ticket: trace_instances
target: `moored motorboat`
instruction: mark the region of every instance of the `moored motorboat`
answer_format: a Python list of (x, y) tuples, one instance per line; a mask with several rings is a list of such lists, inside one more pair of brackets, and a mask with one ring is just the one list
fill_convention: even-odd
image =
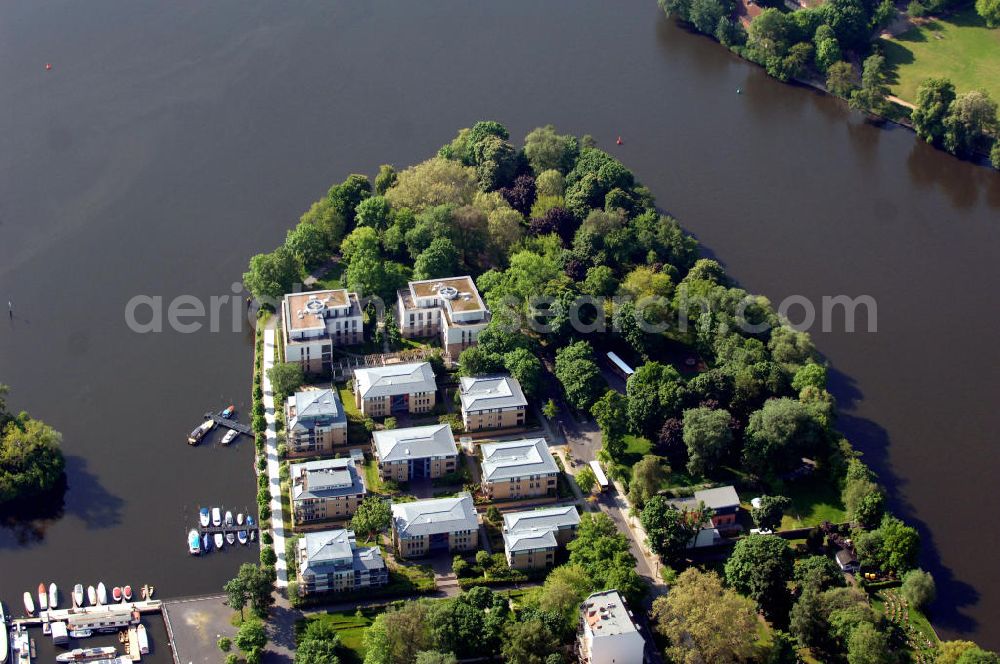
[(237, 436), (239, 432), (233, 429), (231, 429), (226, 432), (221, 441), (221, 444), (225, 446), (230, 444)]
[(209, 552), (212, 548), (212, 544), (211, 535), (205, 532), (202, 536), (202, 547), (205, 552)]
[(35, 612), (35, 607), (34, 602), (32, 596), (30, 592), (25, 592), (23, 596), (24, 607), (26, 612), (28, 616), (33, 616)]
[(208, 419), (201, 424), (191, 432), (188, 438), (188, 445), (197, 445), (202, 439), (216, 424), (214, 420)]
[(199, 555), (201, 551), (200, 538), (197, 530), (193, 529), (188, 532), (188, 538), (189, 554), (194, 555)]
[(96, 606), (98, 602), (97, 601), (97, 591), (93, 585), (89, 585), (87, 588), (87, 597), (88, 601), (91, 606)]
[(77, 639), (90, 638), (93, 634), (93, 630), (89, 629), (81, 629), (77, 630), (73, 630), (68, 633), (71, 638)]
[(107, 590), (105, 585), (103, 582), (99, 582), (97, 589), (97, 605), (103, 605), (107, 604), (108, 600)]
[(58, 605), (59, 597), (58, 589), (55, 583), (50, 583), (48, 590), (48, 601), (50, 609), (56, 609)]
[(8, 641), (8, 635), (6, 627), (6, 617), (4, 613), (2, 602), (0, 602), (0, 664), (4, 664), (7, 660), (10, 649)]
[(237, 533), (237, 538), (241, 545), (247, 545), (249, 537), (248, 536), (248, 532), (245, 530), (239, 530)]
[(48, 610), (48, 594), (44, 583), (40, 583), (38, 587), (37, 593), (39, 605), (39, 611), (42, 612)]
[(130, 585), (126, 585), (122, 588), (123, 600), (127, 602), (131, 602), (133, 597), (133, 593), (132, 589)]
[(218, 527), (222, 525), (222, 521), (221, 510), (219, 507), (212, 507), (211, 518), (213, 527)]
[(56, 655), (56, 661), (62, 663), (67, 663), (90, 662), (112, 657), (116, 654), (116, 649), (110, 646), (83, 649), (79, 648), (63, 653)]
[(149, 655), (149, 640), (147, 631), (144, 624), (140, 623), (136, 628), (136, 636), (138, 643), (139, 651), (141, 655)]
[(236, 519), (236, 521), (237, 525), (241, 526), (244, 524), (245, 518), (243, 513), (238, 513)]
[(231, 419), (235, 412), (235, 405), (230, 405), (218, 414), (225, 419)]
[(225, 516), (224, 522), (227, 527), (232, 527), (234, 524), (234, 520), (233, 515), (231, 511), (226, 511)]
[(214, 542), (215, 548), (221, 550), (224, 546), (224, 535), (220, 532), (214, 534)]
[(84, 606), (85, 597), (84, 596), (84, 588), (82, 584), (78, 583), (74, 585), (73, 594), (73, 602), (75, 607), (80, 607)]
[(210, 512), (208, 508), (200, 508), (199, 515), (199, 520), (200, 526), (204, 528), (209, 526), (210, 522)]
[(246, 520), (247, 520), (247, 524), (250, 530), (249, 533), (249, 537), (251, 541), (255, 541), (256, 537), (255, 521), (253, 515), (247, 515)]
[(225, 537), (227, 544), (232, 545), (234, 544), (236, 539), (235, 535), (233, 531), (228, 531), (225, 533)]
[(121, 602), (123, 598), (122, 591), (121, 587), (115, 586), (112, 590), (112, 598), (113, 602)]

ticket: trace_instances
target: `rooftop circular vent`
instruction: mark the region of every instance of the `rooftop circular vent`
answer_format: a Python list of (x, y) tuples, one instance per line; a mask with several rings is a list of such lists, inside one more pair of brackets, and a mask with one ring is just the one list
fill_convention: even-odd
[(457, 289), (453, 287), (449, 286), (443, 286), (439, 291), (439, 295), (444, 299), (449, 300), (453, 300), (457, 298), (459, 293)]
[(309, 314), (322, 314), (326, 307), (325, 303), (319, 300), (314, 299), (309, 301), (305, 304), (305, 308)]

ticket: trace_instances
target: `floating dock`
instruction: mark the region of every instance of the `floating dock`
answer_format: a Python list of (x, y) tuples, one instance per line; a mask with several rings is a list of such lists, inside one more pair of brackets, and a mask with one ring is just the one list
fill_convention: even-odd
[(207, 412), (203, 418), (212, 420), (219, 426), (231, 429), (245, 435), (250, 435), (252, 431), (250, 425), (242, 423), (234, 419), (227, 419), (215, 413)]
[(162, 609), (162, 603), (159, 599), (142, 601), (65, 609), (58, 609), (42, 611), (36, 616), (17, 618), (11, 622), (15, 625), (21, 625), (25, 627), (40, 626), (45, 622), (65, 622), (69, 624), (113, 622), (123, 620), (131, 620), (132, 614), (160, 613)]

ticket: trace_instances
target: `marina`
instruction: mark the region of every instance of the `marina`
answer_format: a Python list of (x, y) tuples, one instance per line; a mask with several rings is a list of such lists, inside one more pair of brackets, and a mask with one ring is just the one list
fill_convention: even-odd
[(245, 515), (241, 512), (234, 517), (232, 510), (226, 510), (223, 517), (224, 508), (216, 507), (211, 508), (203, 507), (199, 510), (198, 524), (187, 532), (186, 540), (189, 554), (195, 556), (210, 552), (213, 548), (220, 549), (237, 544), (246, 545), (251, 541), (256, 541), (259, 533), (259, 529), (252, 515)]

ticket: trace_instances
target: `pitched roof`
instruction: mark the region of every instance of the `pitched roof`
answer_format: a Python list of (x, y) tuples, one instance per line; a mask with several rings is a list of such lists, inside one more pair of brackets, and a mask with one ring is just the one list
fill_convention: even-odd
[(510, 554), (530, 550), (548, 548), (557, 548), (557, 543), (553, 529), (549, 528), (534, 528), (521, 530), (511, 533), (504, 533), (503, 538), (506, 551)]
[(372, 570), (385, 568), (385, 563), (378, 547), (356, 547), (354, 531), (340, 529), (323, 531), (305, 533), (299, 543), (299, 560), (303, 573), (321, 574), (326, 572), (325, 568), (333, 568), (343, 566), (349, 562), (354, 570)]
[(506, 375), (492, 375), (488, 376), (463, 377), (460, 380), (460, 389), (462, 408), (466, 411), (478, 411), (486, 409), (511, 408), (526, 406), (527, 402), (518, 381), (510, 376)]
[(461, 492), (458, 496), (445, 498), (423, 500), (401, 503), (393, 503), (391, 507), (394, 528), (403, 537), (417, 537), (466, 530), (477, 530), (478, 521), (471, 494), (467, 492)]
[(354, 369), (355, 389), (362, 398), (382, 397), (420, 392), (434, 392), (436, 388), (434, 373), (429, 362), (418, 362), (370, 368)]
[(327, 498), (350, 495), (365, 494), (366, 488), (362, 477), (351, 458), (331, 459), (290, 464), (290, 477), (292, 485), (292, 496), (294, 500), (313, 498)]
[(721, 509), (739, 506), (740, 500), (734, 486), (727, 486), (695, 491), (694, 495), (694, 499), (704, 503), (706, 507), (713, 509)]
[(557, 529), (561, 527), (578, 526), (580, 522), (580, 516), (575, 506), (569, 505), (524, 511), (510, 512), (503, 515), (503, 528), (505, 532), (515, 532), (540, 528)]
[(454, 441), (454, 435), (449, 422), (435, 425), (376, 431), (372, 434), (374, 443), (380, 462), (398, 461), (403, 460), (457, 455), (457, 448)]
[(323, 389), (319, 390), (304, 390), (296, 392), (293, 396), (289, 397), (288, 402), (290, 406), (294, 407), (295, 415), (288, 424), (289, 428), (294, 428), (304, 421), (319, 418), (330, 418), (335, 422), (346, 423), (347, 418), (337, 391), (330, 389)]
[(481, 444), (483, 476), (487, 481), (497, 481), (530, 475), (554, 474), (558, 472), (558, 468), (543, 438), (537, 438), (495, 443)]

